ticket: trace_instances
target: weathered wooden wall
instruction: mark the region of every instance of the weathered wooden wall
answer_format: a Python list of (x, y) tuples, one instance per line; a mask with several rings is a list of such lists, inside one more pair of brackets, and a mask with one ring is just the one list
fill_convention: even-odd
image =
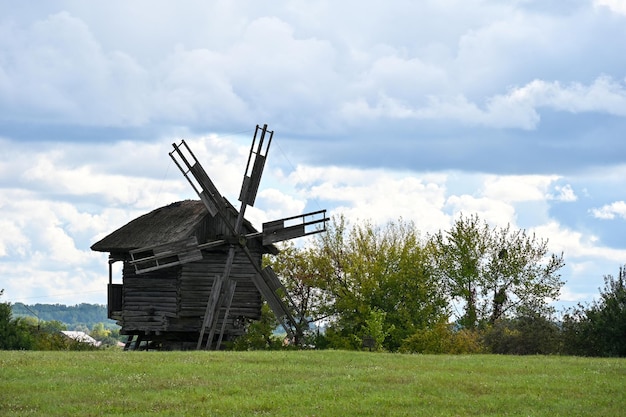
[[(203, 260), (137, 275), (133, 266), (125, 262), (123, 270), (123, 309), (120, 322), (124, 334), (144, 333), (165, 336), (170, 332), (173, 339), (180, 338), (182, 333), (188, 333), (190, 338), (198, 335), (215, 276), (223, 274), (226, 255), (225, 250), (218, 250), (205, 254)], [(244, 330), (239, 324), (243, 320), (260, 318), (262, 300), (259, 292), (253, 282), (252, 277), (256, 272), (248, 259), (242, 251), (237, 251), (230, 276), (237, 284), (225, 328), (227, 336), (241, 334)], [(251, 245), (251, 250), (260, 266), (261, 258), (261, 248), (256, 245)], [(221, 310), (218, 321), (218, 329), (221, 329), (225, 313)]]

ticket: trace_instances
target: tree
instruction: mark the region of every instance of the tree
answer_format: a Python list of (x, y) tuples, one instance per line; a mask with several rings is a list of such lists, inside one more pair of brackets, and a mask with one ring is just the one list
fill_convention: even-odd
[(294, 310), (300, 315), (296, 319), (306, 328), (308, 324), (325, 318), (328, 313), (327, 308), (331, 294), (321, 289), (319, 275), (314, 262), (314, 257), (310, 249), (302, 248), (296, 248), (292, 242), (286, 242), (280, 249), (280, 255), (272, 258), (267, 257), (263, 260), (280, 276), (294, 304)]
[[(34, 341), (28, 326), (19, 319), (12, 319), (12, 313), (11, 304), (7, 302), (2, 302), (0, 305), (0, 350), (31, 349), (34, 343)], [(0, 290), (0, 296), (2, 296), (4, 289)]]
[(442, 277), (441, 281), (447, 288), (447, 293), (453, 300), (460, 299), (465, 303), (465, 311), (458, 321), (463, 327), (472, 329), (476, 327), (478, 320), (478, 303), (479, 291), (486, 287), (484, 269), (484, 265), (490, 244), (489, 227), (485, 224), (481, 224), (477, 216), (467, 218), (461, 218), (456, 221), (452, 229), (446, 233), (440, 232), (433, 237), (434, 255), (434, 262), (437, 266), (437, 273)]
[(590, 356), (626, 356), (626, 266), (619, 268), (619, 273), (617, 279), (611, 275), (604, 276), (604, 288), (600, 289), (600, 298), (587, 306), (580, 305), (564, 317), (563, 328), (565, 349), (566, 353)]
[(359, 349), (366, 332), (370, 331), (375, 319), (380, 319), (377, 313), (384, 312), (380, 325), (377, 329), (378, 334), (385, 334), (382, 348), (393, 351), (399, 348), (403, 340), (418, 329), (440, 320), (441, 316), (447, 316), (447, 304), (433, 273), (426, 247), (415, 230), (414, 225), (403, 221), (391, 222), (379, 228), (367, 222), (349, 228), (343, 216), (332, 220), (326, 233), (318, 235), (310, 252), (314, 272), (317, 276), (316, 283), (328, 302), (324, 310), (330, 321), (326, 334), (333, 347)]
[(95, 324), (94, 324), (92, 329), (90, 333), (89, 332), (90, 336), (97, 340), (101, 341), (109, 337), (111, 333), (112, 332), (104, 327), (104, 323), (100, 322)]
[(477, 215), (467, 217), (462, 216), (456, 220), (451, 230), (446, 232), (440, 232), (432, 237), (434, 262), (437, 266), (438, 274), (447, 287), (449, 295), (453, 302), (461, 303), (464, 310), (459, 319), (459, 324), (466, 328), (473, 329), (482, 324), (494, 324), (498, 319), (530, 314), (549, 315), (551, 309), (547, 300), (553, 300), (558, 298), (563, 283), (560, 278), (559, 270), (564, 266), (563, 255), (548, 254), (548, 241), (529, 234), (524, 230), (514, 230), (509, 226), (502, 228), (492, 228), (486, 222), (482, 222)]

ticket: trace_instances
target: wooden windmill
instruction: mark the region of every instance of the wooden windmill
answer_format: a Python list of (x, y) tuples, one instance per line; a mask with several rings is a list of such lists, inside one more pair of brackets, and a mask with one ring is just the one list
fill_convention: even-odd
[(302, 333), (302, 324), (294, 318), (295, 305), (289, 298), (284, 287), (270, 267), (262, 268), (248, 247), (250, 241), (259, 240), (265, 245), (325, 231), (327, 219), (325, 210), (317, 211), (264, 223), (261, 232), (243, 233), (246, 207), (254, 205), (262, 174), (273, 136), (273, 131), (269, 131), (266, 124), (262, 128), (257, 125), (250, 150), (239, 198), (241, 205), (238, 213), (219, 192), (185, 141), (173, 145), (174, 150), (169, 154), (197, 194), (212, 217), (221, 219), (226, 226), (226, 232), (221, 238), (203, 242), (194, 237), (155, 246), (143, 247), (131, 250), (129, 264), (134, 266), (137, 275), (201, 260), (209, 251), (224, 246), (228, 250), (222, 273), (215, 276), (206, 306), (196, 348), (210, 348), (215, 336), (220, 335), (216, 346), (219, 347), (224, 329), (218, 329), (218, 317), (221, 312), (223, 317), (228, 315), (238, 281), (230, 279), (231, 271), (236, 253), (242, 252), (256, 272), (252, 278), (254, 284), (273, 311), (290, 338), (297, 340)]

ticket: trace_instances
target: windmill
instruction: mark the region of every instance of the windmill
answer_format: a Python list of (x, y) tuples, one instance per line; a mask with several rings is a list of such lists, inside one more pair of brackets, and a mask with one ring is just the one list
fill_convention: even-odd
[[(274, 132), (267, 129), (267, 124), (261, 128), (258, 124), (255, 131), (246, 166), (239, 198), (241, 204), (238, 213), (220, 193), (185, 141), (172, 145), (174, 149), (169, 155), (200, 198), (211, 216), (220, 218), (227, 227), (227, 232), (222, 238), (200, 243), (195, 237), (152, 247), (144, 247), (130, 251), (131, 258), (130, 263), (139, 274), (197, 261), (203, 258), (203, 251), (222, 246), (228, 246), (228, 253), (224, 266), (223, 273), (215, 277), (207, 302), (204, 317), (195, 349), (210, 348), (216, 334), (220, 309), (224, 309), (224, 315), (227, 316), (236, 286), (236, 281), (229, 279), (236, 251), (240, 251), (245, 255), (256, 272), (252, 279), (256, 287), (273, 311), (289, 337), (297, 341), (302, 334), (303, 326), (294, 316), (295, 304), (288, 298), (286, 290), (274, 272), (270, 267), (261, 268), (254, 259), (248, 248), (248, 242), (254, 239), (261, 239), (263, 246), (325, 231), (327, 220), (325, 209), (263, 223), (261, 232), (243, 234), (242, 229), (246, 208), (254, 204)], [(224, 328), (220, 332), (216, 347), (220, 346)], [(236, 216), (232, 215), (234, 209)]]

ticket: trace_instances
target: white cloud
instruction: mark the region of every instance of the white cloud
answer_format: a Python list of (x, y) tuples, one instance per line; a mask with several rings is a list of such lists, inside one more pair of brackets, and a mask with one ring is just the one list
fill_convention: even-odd
[(607, 7), (613, 12), (621, 14), (626, 15), (626, 1), (622, 0), (594, 0), (594, 4), (596, 7), (601, 6)]
[(341, 114), (350, 119), (375, 118), (430, 120), (446, 120), (459, 122), (468, 125), (480, 125), (495, 128), (517, 128), (527, 130), (536, 129), (541, 120), (540, 111), (544, 108), (573, 113), (596, 112), (619, 116), (626, 116), (626, 85), (603, 75), (594, 80), (590, 85), (574, 83), (563, 87), (559, 81), (550, 82), (541, 80), (535, 80), (521, 87), (511, 88), (509, 92), (504, 94), (497, 94), (486, 99), (486, 104), (483, 108), (477, 103), (471, 101), (464, 95), (447, 96), (440, 93), (434, 93), (427, 96), (427, 101), (423, 105), (383, 93), (372, 99), (360, 98), (345, 102), (341, 109)]
[(0, 258), (10, 256), (23, 256), (28, 245), (28, 239), (21, 229), (9, 219), (4, 219), (0, 220), (0, 228), (2, 232), (0, 235)]
[(53, 271), (35, 268), (25, 263), (0, 263), (0, 274), (11, 279), (3, 282), (2, 286), (5, 290), (3, 298), (11, 302), (38, 303), (58, 303), (73, 305), (79, 302), (96, 303), (103, 304), (105, 299), (102, 294), (106, 295), (106, 286), (108, 282), (108, 270), (106, 264), (106, 255), (102, 254), (99, 265), (94, 263), (91, 270), (75, 269), (57, 270)]
[[(52, 297), (64, 293), (69, 300), (79, 294), (83, 301), (95, 290), (93, 297), (103, 297), (106, 278), (106, 258), (89, 250), (91, 244), (132, 219), (160, 205), (182, 198), (196, 198), (182, 176), (171, 166), (171, 183), (159, 184), (156, 179), (142, 178), (140, 170), (117, 176), (106, 172), (112, 167), (90, 161), (100, 156), (95, 154), (72, 166), (67, 156), (77, 150), (69, 145), (60, 147), (54, 152), (44, 149), (34, 154), (28, 151), (36, 165), (23, 178), (23, 184), (32, 187), (31, 191), (4, 192), (0, 203), (6, 235), (0, 238), (0, 247), (8, 263), (3, 267), (11, 284), (3, 284), (14, 301), (28, 296)], [(519, 203), (534, 202), (548, 205), (551, 200), (570, 200), (573, 193), (571, 186), (553, 186), (558, 176), (503, 176), (440, 172), (436, 173), (299, 165), (294, 171), (285, 173), (279, 169), (266, 169), (264, 182), (272, 185), (260, 187), (256, 208), (249, 208), (248, 216), (258, 228), (263, 221), (301, 214), (309, 204), (329, 209), (329, 215), (343, 214), (352, 222), (370, 220), (378, 224), (402, 218), (414, 222), (421, 233), (431, 233), (447, 229), (458, 214), (476, 214), (495, 226), (515, 225), (520, 210)], [(238, 145), (238, 140), (212, 135), (188, 139), (194, 151), (221, 191), (237, 197), (249, 147)], [(567, 262), (580, 263), (589, 258), (603, 259), (611, 263), (626, 258), (626, 251), (601, 246), (597, 238), (542, 217), (530, 230), (550, 239), (550, 249), (555, 252), (565, 251)], [(130, 146), (120, 141), (106, 155), (120, 155), (125, 161), (132, 161), (157, 151), (160, 145)], [(117, 193), (98, 183), (109, 183), (118, 189), (123, 182), (127, 188), (126, 195), (140, 195), (153, 203), (119, 200), (112, 206), (96, 206), (92, 199), (105, 201)], [(154, 190), (162, 185), (167, 189), (168, 201), (155, 200), (144, 188)], [(10, 163), (12, 169), (24, 168), (28, 158), (0, 162), (0, 167)], [(71, 193), (76, 203), (59, 201), (55, 196)], [(571, 288), (571, 298), (581, 297), (582, 292)], [(45, 284), (28, 276), (46, 276)], [(155, 166), (150, 175), (163, 178)], [(96, 180), (83, 182), (85, 174)], [(21, 268), (14, 268), (16, 262), (25, 262)]]
[(146, 109), (147, 73), (129, 56), (119, 51), (105, 52), (83, 21), (64, 11), (34, 22), (26, 28), (9, 26), (5, 21), (2, 30), (12, 40), (4, 54), (0, 100), (0, 106), (3, 110), (5, 119), (24, 120), (36, 113), (40, 120), (51, 122), (67, 122), (71, 120), (80, 120), (81, 124), (134, 125), (145, 123), (149, 117)]
[(621, 116), (626, 116), (626, 89), (623, 83), (617, 82), (610, 77), (604, 75), (597, 78), (588, 86), (578, 83), (573, 83), (563, 87), (559, 81), (549, 82), (541, 80), (535, 80), (522, 87), (512, 89), (508, 94), (501, 96), (495, 96), (490, 103), (490, 107), (500, 107), (526, 109), (530, 111), (542, 107), (547, 107), (557, 110), (574, 113), (589, 112), (599, 112)]
[(348, 168), (299, 166), (288, 178), (299, 188), (305, 189), (304, 193), (310, 201), (315, 201), (319, 205), (328, 203), (334, 206), (329, 215), (343, 214), (350, 219), (370, 220), (379, 223), (401, 219), (415, 221), (417, 227), (424, 232), (434, 232), (450, 224), (449, 216), (442, 212), (445, 202), (445, 175), (417, 174), (406, 172), (389, 172), (381, 170), (353, 169)]
[[(153, 104), (154, 117), (177, 123), (222, 123), (237, 114), (246, 115), (249, 110), (246, 103), (235, 92), (229, 78), (227, 67), (228, 57), (206, 49), (185, 50), (180, 45), (157, 69), (158, 87), (153, 94)], [(219, 106), (210, 105), (217, 102)]]
[(601, 259), (612, 262), (618, 265), (626, 258), (626, 249), (619, 249), (603, 246), (597, 236), (579, 231), (570, 229), (561, 225), (556, 220), (552, 220), (547, 223), (530, 228), (539, 236), (545, 239), (549, 239), (549, 246), (553, 252), (564, 252), (566, 257), (570, 259), (587, 259), (592, 258)]
[(565, 202), (575, 202), (578, 198), (570, 184), (567, 184), (563, 186), (556, 185), (558, 186), (553, 187), (557, 194), (549, 195), (549, 198), (555, 200)]
[(596, 208), (589, 210), (595, 218), (609, 220), (619, 217), (626, 219), (626, 202), (622, 201), (617, 201), (610, 204), (602, 206), (601, 208)]
[[(0, 106), (6, 118), (23, 121), (37, 113), (39, 121), (60, 122), (79, 120), (82, 125), (143, 126), (154, 120), (179, 125), (240, 125), (251, 118), (278, 118), (291, 130), (328, 128), (350, 122), (397, 120), (454, 121), (465, 125), (534, 130), (540, 122), (540, 110), (545, 107), (573, 113), (594, 112), (626, 116), (626, 88), (608, 75), (600, 75), (589, 85), (579, 82), (564, 84), (558, 81), (517, 77), (518, 65), (572, 51), (550, 44), (551, 35), (578, 23), (572, 18), (563, 22), (500, 5), (480, 3), (482, 14), (466, 4), (455, 3), (455, 7), (427, 5), (431, 18), (441, 19), (453, 8), (463, 9), (472, 21), (463, 23), (453, 18), (463, 31), (452, 38), (444, 27), (435, 27), (437, 41), (418, 40), (418, 47), (406, 43), (399, 33), (373, 45), (364, 43), (359, 25), (345, 22), (344, 30), (327, 26), (302, 30), (307, 14), (279, 4), (271, 16), (254, 7), (244, 12), (224, 5), (198, 7), (214, 25), (225, 29), (217, 41), (212, 29), (191, 29), (186, 37), (179, 27), (163, 33), (168, 12), (179, 25), (188, 8), (159, 12), (143, 17), (147, 40), (152, 35), (164, 45), (157, 59), (144, 58), (135, 38), (127, 44), (102, 26), (95, 10), (73, 5), (66, 10), (19, 24), (0, 21), (0, 34), (6, 35), (4, 54), (0, 52)], [(119, 19), (120, 29), (131, 30), (130, 17), (139, 14), (136, 6), (119, 5), (128, 15)], [(376, 2), (370, 6), (381, 18), (391, 20), (392, 13)], [(398, 24), (410, 31), (410, 15), (401, 15)], [(312, 13), (329, 13), (329, 9), (310, 6)], [(310, 115), (304, 118), (295, 116), (294, 103), (299, 111)], [(111, 17), (111, 11), (103, 7), (100, 14)], [(452, 48), (458, 48), (456, 60)]]
[(560, 177), (553, 175), (546, 176), (536, 175), (514, 176), (495, 176), (491, 175), (486, 178), (482, 194), (487, 197), (508, 202), (531, 201), (539, 201), (546, 200), (548, 195), (548, 191), (551, 184)]
[(260, 212), (261, 221), (255, 222), (253, 218), (249, 219), (256, 225), (259, 225), (264, 222), (293, 216), (303, 214), (306, 204), (306, 200), (290, 195), (285, 194), (283, 191), (273, 188), (263, 188), (258, 194), (256, 206), (264, 208), (262, 214)]
[(461, 195), (453, 195), (448, 198), (446, 205), (453, 208), (454, 217), (461, 214), (465, 216), (476, 214), (482, 219), (495, 226), (505, 227), (509, 224), (515, 224), (516, 216), (514, 206), (504, 201), (483, 197), (476, 197), (466, 194)]

